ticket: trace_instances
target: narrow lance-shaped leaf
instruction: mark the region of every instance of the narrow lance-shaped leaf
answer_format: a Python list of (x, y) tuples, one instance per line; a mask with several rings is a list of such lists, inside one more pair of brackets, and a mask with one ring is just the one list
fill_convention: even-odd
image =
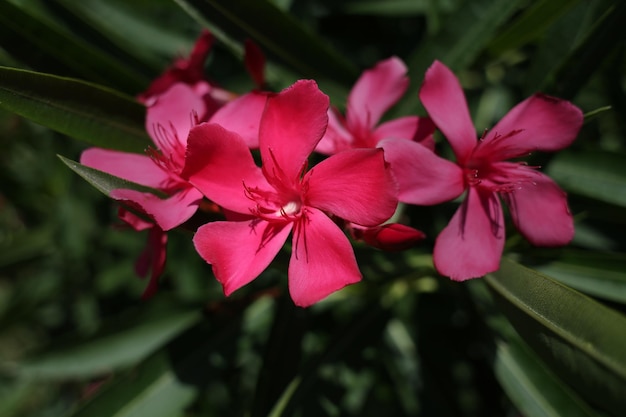
[(134, 365), (158, 349), (186, 329), (197, 323), (201, 316), (198, 311), (177, 309), (171, 307), (167, 310), (155, 313), (153, 306), (149, 306), (145, 310), (128, 319), (121, 327), (118, 320), (111, 323), (115, 331), (106, 331), (87, 340), (78, 341), (72, 344), (66, 344), (62, 347), (51, 348), (40, 356), (34, 356), (17, 365), (17, 373), (23, 377), (54, 379), (64, 379), (80, 377), (92, 377)]
[(62, 156), (58, 155), (61, 160), (71, 169), (92, 185), (97, 189), (106, 195), (110, 196), (111, 191), (118, 189), (129, 189), (138, 191), (151, 193), (163, 198), (167, 197), (164, 193), (158, 190), (117, 177), (107, 173), (81, 164), (66, 158)]
[(169, 417), (183, 415), (183, 411), (193, 400), (197, 393), (197, 388), (180, 380), (175, 365), (171, 363), (166, 352), (159, 351), (131, 373), (113, 382), (112, 385), (103, 387), (97, 395), (74, 413), (71, 417)]
[(574, 388), (578, 395), (600, 408), (620, 415), (624, 408), (623, 395), (626, 389), (626, 317), (574, 290), (536, 272), (504, 258), (500, 270), (485, 277), (504, 313), (522, 337), (554, 372)]
[(494, 367), (495, 374), (507, 394), (518, 409), (527, 417), (594, 417), (598, 415), (555, 375), (551, 373), (533, 352), (519, 340), (515, 339), (507, 344), (502, 343), (498, 345)]
[(494, 55), (498, 55), (508, 50), (520, 47), (531, 41), (540, 37), (551, 24), (555, 20), (581, 0), (542, 0), (535, 2), (529, 7), (499, 35), (490, 42), (488, 49)]
[(626, 208), (626, 159), (626, 155), (612, 152), (596, 151), (587, 151), (581, 152), (570, 151), (557, 154), (547, 167), (547, 173), (567, 191), (621, 206)]
[(32, 121), (74, 138), (99, 147), (135, 152), (142, 152), (151, 142), (144, 129), (145, 108), (131, 98), (108, 88), (74, 79), (12, 68), (0, 67), (0, 107), (24, 117)]
[[(238, 318), (231, 317), (224, 326), (204, 321), (189, 329), (123, 377), (115, 379), (110, 385), (106, 386), (93, 398), (76, 411), (71, 417), (163, 417), (182, 416), (185, 409), (197, 394), (199, 389), (220, 377), (211, 375), (217, 368), (211, 365), (209, 358), (216, 353), (234, 346), (241, 330), (237, 323)], [(224, 384), (223, 378), (216, 381), (220, 386)]]
[(237, 38), (249, 37), (258, 42), (264, 51), (298, 71), (302, 77), (327, 79), (350, 86), (358, 75), (356, 67), (344, 57), (329, 46), (329, 43), (318, 37), (291, 16), (281, 10), (269, 1), (249, 0), (175, 0), (187, 10), (193, 10), (201, 15), (208, 21)]
[(626, 256), (623, 254), (567, 249), (559, 251), (558, 258), (550, 257), (543, 261), (539, 257), (535, 269), (569, 286), (587, 294), (607, 300), (619, 302), (626, 304)]
[(604, 15), (596, 21), (593, 29), (586, 38), (568, 57), (566, 61), (562, 63), (554, 78), (553, 83), (546, 92), (553, 95), (567, 99), (572, 99), (587, 82), (592, 75), (601, 67), (601, 63), (616, 49), (620, 47), (626, 38), (626, 32), (623, 26), (626, 19), (626, 2), (616, 1), (610, 6)]
[[(72, 0), (59, 0), (60, 4), (83, 21), (88, 22), (90, 26), (101, 34), (125, 52), (132, 53), (132, 57), (143, 64), (148, 69), (153, 70), (155, 74), (164, 69), (171, 59), (192, 46), (192, 40), (183, 35), (182, 31), (173, 25), (165, 26), (154, 20), (150, 20), (150, 15), (146, 16), (144, 6), (138, 3), (116, 0), (84, 0), (79, 2)], [(160, 13), (170, 15), (180, 14), (183, 18), (187, 16), (172, 2), (163, 2), (157, 7)]]
[[(470, 65), (483, 49), (488, 45), (499, 26), (506, 22), (525, 1), (517, 0), (478, 0), (464, 3), (454, 12), (443, 19), (440, 31), (424, 39), (417, 47), (407, 61), (410, 76), (417, 80), (421, 80), (427, 68), (432, 64), (435, 59), (442, 61), (453, 70), (457, 71)], [(420, 82), (413, 82), (403, 99), (397, 107), (397, 112), (403, 114), (415, 114), (415, 109), (419, 106), (418, 91)]]
[[(145, 88), (149, 82), (149, 78), (132, 68), (122, 59), (97, 47), (93, 44), (88, 43), (84, 37), (78, 36), (56, 21), (48, 18), (41, 12), (42, 6), (31, 5), (35, 2), (17, 2), (22, 4), (15, 4), (11, 1), (1, 1), (0, 6), (0, 40), (13, 55), (27, 63), (33, 68), (43, 71), (48, 71), (51, 65), (56, 66), (63, 75), (75, 76), (135, 93)], [(39, 57), (43, 55), (43, 59), (33, 60), (34, 55), (31, 50), (37, 50)], [(16, 43), (21, 46), (15, 48)]]

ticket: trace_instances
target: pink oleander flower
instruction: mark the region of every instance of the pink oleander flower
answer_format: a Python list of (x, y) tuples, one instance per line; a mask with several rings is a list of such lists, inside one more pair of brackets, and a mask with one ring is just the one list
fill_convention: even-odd
[(327, 155), (331, 155), (346, 149), (357, 148), (375, 148), (381, 140), (387, 138), (405, 139), (419, 142), (430, 149), (434, 149), (434, 142), (432, 136), (435, 128), (430, 119), (413, 116), (402, 117), (379, 124), (382, 117), (405, 93), (410, 82), (406, 75), (407, 69), (402, 60), (397, 57), (392, 57), (380, 62), (372, 68), (363, 72), (353, 87), (348, 97), (345, 119), (336, 109), (329, 109), (328, 115), (329, 119), (327, 131), (316, 147), (316, 151)]
[(229, 221), (217, 221), (200, 226), (194, 237), (194, 243), (199, 255), (211, 265), (227, 296), (256, 278), (270, 264), (292, 232), (292, 252), (288, 270), (290, 294), (296, 305), (309, 306), (345, 286), (360, 281), (361, 275), (349, 240), (333, 219), (337, 218), (367, 226), (377, 225), (388, 219), (394, 212), (397, 203), (395, 185), (387, 169), (382, 149), (362, 149), (346, 151), (332, 156), (307, 171), (307, 159), (326, 131), (329, 100), (318, 88), (314, 81), (303, 80), (269, 98), (260, 123), (259, 140), (262, 167), (257, 166), (244, 140), (237, 134), (215, 124), (203, 124), (192, 129), (188, 143), (187, 163), (183, 174), (209, 199), (230, 212)]
[(152, 105), (147, 108), (146, 128), (156, 147), (148, 149), (146, 155), (96, 148), (89, 148), (82, 153), (80, 160), (81, 164), (94, 168), (133, 182), (159, 190), (166, 194), (168, 198), (162, 198), (154, 194), (127, 189), (119, 189), (111, 191), (111, 197), (117, 200), (129, 202), (135, 207), (148, 214), (162, 230), (167, 231), (178, 226), (190, 218), (196, 211), (202, 195), (194, 186), (180, 176), (184, 167), (188, 133), (191, 128), (204, 113), (205, 107), (203, 100), (195, 94), (192, 88), (185, 84), (179, 83), (160, 95)]
[[(328, 110), (329, 124), (325, 134), (316, 147), (317, 152), (329, 155), (348, 149), (359, 148), (375, 148), (384, 138), (394, 138), (417, 142), (429, 149), (434, 150), (433, 134), (436, 126), (429, 119), (415, 116), (406, 116), (379, 124), (382, 117), (405, 93), (409, 85), (409, 79), (406, 75), (407, 69), (402, 60), (394, 56), (379, 62), (374, 67), (363, 72), (354, 85), (348, 97), (345, 119), (337, 109), (332, 108)], [(347, 224), (346, 227), (356, 239), (361, 240), (372, 246), (383, 250), (392, 251), (407, 249), (422, 241), (426, 237), (422, 232), (402, 224), (377, 225), (369, 230), (358, 225)], [(393, 176), (395, 167), (390, 166)]]
[(406, 141), (390, 140), (383, 143), (386, 158), (402, 176), (398, 176), (399, 200), (408, 203), (422, 205), (438, 204), (455, 198), (466, 192), (465, 199), (447, 226), (436, 239), (433, 256), (435, 267), (443, 275), (459, 281), (482, 276), (498, 269), (503, 249), (505, 234), (503, 212), (499, 197), (507, 204), (514, 224), (524, 237), (536, 246), (560, 246), (570, 242), (574, 233), (573, 220), (567, 204), (566, 194), (548, 177), (522, 162), (508, 160), (525, 156), (534, 151), (556, 151), (569, 146), (575, 138), (583, 123), (582, 111), (569, 102), (541, 94), (536, 94), (518, 104), (498, 123), (478, 139), (472, 123), (463, 91), (456, 77), (444, 64), (437, 61), (427, 70), (419, 97), (433, 121), (449, 142), (456, 157), (456, 164), (438, 157), (433, 153)]

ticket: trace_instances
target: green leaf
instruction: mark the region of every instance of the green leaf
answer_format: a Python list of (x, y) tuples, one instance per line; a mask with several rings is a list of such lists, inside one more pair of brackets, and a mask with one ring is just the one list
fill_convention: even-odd
[(620, 47), (626, 38), (626, 33), (623, 26), (626, 19), (626, 2), (616, 1), (608, 9), (594, 24), (593, 29), (574, 51), (568, 57), (566, 61), (562, 63), (553, 80), (553, 85), (547, 92), (556, 96), (571, 100), (585, 85), (591, 76), (601, 67), (601, 63), (616, 49)]
[(494, 366), (495, 374), (509, 397), (525, 417), (590, 417), (598, 415), (554, 374), (550, 372), (535, 354), (519, 340), (514, 340), (507, 343), (502, 342), (498, 344)]
[(510, 18), (521, 5), (527, 3), (522, 0), (478, 0), (465, 2), (462, 6), (445, 18), (441, 25), (441, 30), (423, 40), (407, 60), (409, 71), (414, 80), (398, 107), (398, 112), (402, 114), (414, 114), (419, 106), (418, 90), (426, 70), (436, 60), (440, 60), (454, 71), (460, 70), (469, 66), (490, 42), (496, 30)]
[(569, 286), (593, 296), (600, 297), (607, 300), (619, 302), (626, 304), (626, 256), (621, 254), (596, 252), (568, 249), (561, 252), (558, 258), (534, 265), (535, 269)]
[[(9, 1), (1, 1), (0, 6), (0, 22), (2, 39), (14, 56), (29, 63), (33, 56), (32, 51), (36, 50), (47, 57), (39, 62), (48, 72), (50, 63), (59, 63), (70, 71), (60, 69), (66, 75), (78, 76), (94, 82), (111, 86), (135, 93), (145, 88), (149, 82), (148, 78), (132, 69), (122, 60), (95, 47), (82, 38), (76, 35), (47, 19), (35, 8), (29, 7), (28, 3), (18, 6)], [(11, 46), (16, 43), (20, 43), (19, 49)]]
[(346, 13), (355, 14), (359, 14), (381, 16), (387, 16), (404, 17), (414, 15), (421, 15), (428, 12), (429, 2), (425, 0), (388, 0), (383, 2), (375, 0), (368, 0), (364, 1), (349, 1), (339, 5), (340, 10)]
[[(224, 323), (219, 324), (220, 318), (213, 315), (215, 322), (203, 320), (170, 343), (166, 348), (157, 352), (136, 368), (127, 373), (124, 377), (116, 379), (76, 412), (72, 417), (165, 417), (180, 416), (196, 395), (198, 390), (213, 380), (218, 384), (227, 386), (228, 382), (211, 375), (212, 371), (220, 372), (219, 367), (211, 365), (209, 358), (227, 349), (231, 351), (235, 348), (241, 330), (237, 324), (240, 318), (232, 316)], [(231, 408), (238, 407), (232, 403)]]
[(498, 55), (508, 50), (518, 48), (542, 36), (547, 29), (554, 21), (581, 0), (542, 0), (534, 2), (500, 34), (491, 41), (488, 47), (491, 54)]
[(198, 311), (171, 307), (167, 307), (161, 311), (156, 311), (154, 306), (149, 306), (146, 310), (131, 314), (123, 320), (119, 318), (108, 323), (108, 329), (87, 340), (64, 344), (62, 347), (50, 348), (40, 356), (36, 356), (17, 364), (16, 370), (19, 375), (32, 378), (61, 379), (98, 376), (115, 370), (132, 366), (144, 359), (186, 329), (198, 322), (201, 316)]
[(626, 155), (612, 152), (596, 151), (577, 151), (562, 152), (556, 155), (547, 167), (546, 173), (556, 181), (561, 187), (567, 191), (621, 206), (626, 208)]
[(599, 408), (619, 414), (623, 411), (626, 386), (626, 317), (572, 289), (536, 272), (504, 258), (500, 270), (485, 277), (502, 310), (522, 337), (554, 372), (573, 387), (580, 396)]
[(151, 357), (137, 369), (107, 387), (71, 416), (76, 417), (169, 417), (182, 415), (183, 410), (187, 407), (197, 394), (197, 389), (193, 385), (189, 385), (180, 380), (177, 374), (178, 371), (165, 352), (161, 351)]
[(12, 68), (0, 67), (0, 106), (19, 115), (59, 132), (99, 147), (128, 151), (142, 152), (151, 142), (144, 129), (145, 107), (134, 100), (113, 90), (78, 80)]
[(129, 189), (138, 191), (151, 193), (163, 198), (167, 196), (161, 191), (135, 183), (126, 180), (96, 169), (83, 165), (59, 155), (58, 156), (67, 166), (100, 191), (110, 197), (111, 190), (122, 189)]
[(236, 39), (243, 41), (244, 37), (251, 37), (267, 53), (299, 72), (300, 77), (331, 80), (340, 84), (351, 85), (359, 74), (354, 65), (329, 46), (328, 42), (318, 37), (294, 18), (266, 0), (176, 0), (187, 12), (199, 14), (207, 21), (219, 27)]
[[(137, 59), (154, 71), (158, 72), (184, 50), (190, 50), (192, 43), (189, 38), (178, 31), (175, 25), (163, 25), (155, 19), (151, 19), (152, 15), (146, 12), (147, 6), (139, 6), (134, 2), (128, 2), (116, 0), (85, 0), (81, 1), (67, 0), (58, 0), (64, 7), (107, 38), (121, 50), (129, 53), (132, 58)], [(167, 13), (170, 19), (178, 14), (188, 19), (186, 15), (172, 2), (161, 1), (157, 6), (161, 14)]]

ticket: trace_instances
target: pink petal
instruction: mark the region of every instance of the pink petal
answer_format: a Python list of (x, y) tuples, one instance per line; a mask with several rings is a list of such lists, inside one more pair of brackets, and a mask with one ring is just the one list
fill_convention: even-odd
[(196, 211), (202, 196), (193, 186), (178, 192), (166, 199), (162, 199), (151, 193), (146, 193), (128, 189), (119, 189), (111, 191), (110, 196), (117, 200), (126, 200), (131, 202), (138, 206), (153, 218), (158, 225), (165, 231), (169, 230), (180, 225), (190, 218)]
[(338, 226), (322, 212), (313, 208), (307, 208), (306, 218), (298, 222), (294, 232), (292, 253), (288, 271), (289, 279), (289, 288), (292, 299), (296, 305), (303, 307), (309, 306), (323, 299), (332, 293), (346, 286), (361, 281), (361, 275), (350, 242)]
[(218, 110), (209, 120), (210, 123), (218, 124), (228, 130), (238, 133), (244, 140), (249, 148), (259, 148), (259, 128), (260, 120), (266, 104), (268, 94), (253, 91), (229, 102)]
[(422, 205), (433, 205), (452, 200), (462, 194), (465, 189), (463, 170), (455, 164), (438, 156), (432, 151), (418, 143), (399, 139), (385, 139), (378, 145), (385, 150), (385, 158), (390, 165), (391, 170), (399, 189), (398, 197), (399, 201), (411, 204)]
[(429, 149), (434, 150), (435, 146), (433, 135), (435, 127), (430, 118), (420, 118), (416, 116), (407, 116), (401, 118), (395, 119), (382, 124), (375, 129), (373, 133), (376, 143), (388, 138), (399, 139), (405, 139), (412, 140), (421, 144)]
[(331, 156), (318, 164), (305, 175), (303, 182), (308, 185), (304, 204), (317, 208), (351, 222), (366, 226), (375, 226), (381, 224), (392, 216), (397, 205), (396, 186), (385, 163), (382, 150), (369, 148), (348, 150)]
[(435, 61), (427, 71), (419, 96), (431, 119), (447, 139), (451, 145), (459, 163), (463, 164), (477, 143), (476, 131), (471, 120), (466, 100), (460, 84), (455, 75), (441, 62)]
[(311, 80), (300, 80), (280, 93), (269, 98), (260, 125), (260, 136), (259, 140), (262, 159), (263, 169), (268, 180), (283, 184), (295, 184), (299, 181), (301, 172), (306, 165), (308, 157), (324, 134), (328, 121), (327, 111), (329, 104), (329, 98), (319, 90), (316, 83)]
[(96, 148), (89, 148), (82, 152), (80, 159), (80, 163), (86, 166), (97, 169), (126, 180), (154, 188), (164, 188), (170, 179), (170, 174), (159, 167), (149, 156), (112, 150)]
[(470, 188), (466, 199), (456, 212), (450, 222), (437, 238), (434, 249), (433, 258), (435, 266), (439, 273), (456, 281), (461, 281), (482, 276), (498, 269), (503, 248), (505, 235), (503, 215), (500, 202), (495, 194), (480, 191), (474, 188)]
[(327, 155), (331, 155), (353, 147), (354, 138), (350, 132), (346, 129), (344, 119), (332, 108), (328, 110), (328, 126), (324, 135), (317, 145), (314, 151)]
[[(497, 136), (507, 136), (491, 146), (497, 147), (497, 152), (504, 152), (498, 159), (503, 160), (521, 156), (536, 150), (545, 151), (554, 151), (562, 149), (570, 145), (576, 137), (583, 123), (583, 115), (581, 110), (570, 102), (542, 94), (535, 94), (517, 105), (489, 131), (484, 141), (486, 146)], [(512, 132), (517, 132), (512, 135), (507, 135)]]
[(413, 247), (425, 239), (426, 235), (421, 231), (400, 223), (392, 223), (379, 226), (367, 228), (351, 225), (352, 233), (354, 238), (363, 241), (372, 246), (385, 251), (401, 251)]
[(545, 175), (538, 172), (533, 183), (528, 183), (513, 192), (502, 195), (510, 210), (511, 216), (518, 230), (533, 244), (539, 246), (559, 246), (567, 244), (573, 239), (574, 233), (573, 219), (568, 207), (566, 193), (553, 181)]
[(205, 261), (213, 266), (213, 271), (217, 280), (222, 284), (224, 292), (227, 296), (256, 278), (271, 262), (284, 244), (292, 227), (293, 223), (272, 223), (256, 220), (237, 222), (220, 221), (209, 223), (199, 227), (193, 239), (196, 250)]
[[(158, 148), (169, 156), (170, 149), (175, 148), (180, 144), (184, 150), (190, 129), (196, 124), (196, 118), (202, 119), (207, 108), (201, 96), (197, 94), (191, 86), (181, 83), (176, 83), (157, 98), (155, 102), (147, 108), (146, 119), (146, 129)], [(178, 141), (177, 145), (171, 142)]]
[(249, 187), (259, 187), (263, 189), (272, 190), (264, 178), (260, 168), (256, 166), (250, 151), (242, 138), (235, 133), (229, 131), (218, 125), (205, 123), (193, 128), (189, 136), (185, 166), (182, 176), (201, 191), (206, 197), (219, 205), (236, 212), (243, 213), (248, 213), (253, 204), (246, 195), (244, 186)]
[(150, 221), (144, 219), (132, 212), (128, 210), (121, 205), (118, 209), (118, 218), (128, 225), (136, 231), (141, 231), (153, 228), (156, 226), (154, 222)]
[(353, 87), (348, 97), (346, 115), (349, 128), (372, 128), (377, 124), (384, 113), (402, 97), (409, 85), (409, 80), (406, 75), (407, 69), (402, 60), (395, 56), (379, 62), (371, 69), (364, 71)]

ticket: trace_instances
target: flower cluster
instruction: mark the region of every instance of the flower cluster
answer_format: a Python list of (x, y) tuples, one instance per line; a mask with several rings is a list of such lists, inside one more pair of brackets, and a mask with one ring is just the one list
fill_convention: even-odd
[[(158, 190), (162, 195), (127, 189), (114, 190), (110, 196), (125, 203), (119, 217), (137, 230), (150, 229), (149, 245), (137, 264), (139, 274), (153, 273), (145, 295), (153, 294), (165, 262), (166, 232), (187, 222), (200, 207), (211, 207), (222, 216), (196, 229), (193, 241), (198, 254), (212, 267), (227, 296), (261, 275), (291, 236), (291, 256), (288, 273), (290, 295), (297, 306), (308, 306), (362, 278), (348, 235), (385, 250), (407, 249), (425, 238), (423, 233), (404, 224), (390, 222), (400, 203), (432, 206), (464, 197), (459, 209), (436, 239), (433, 256), (435, 268), (443, 275), (460, 281), (497, 271), (504, 245), (505, 225), (501, 199), (507, 204), (514, 225), (534, 245), (554, 246), (567, 244), (573, 237), (573, 222), (564, 193), (551, 179), (518, 159), (536, 150), (557, 151), (573, 142), (584, 120), (581, 111), (571, 103), (537, 93), (514, 107), (498, 124), (477, 138), (461, 86), (448, 67), (437, 61), (428, 69), (419, 96), (430, 117), (408, 116), (380, 123), (385, 112), (405, 94), (409, 82), (405, 65), (396, 56), (385, 60), (363, 73), (348, 96), (345, 116), (329, 106), (329, 99), (312, 80), (301, 80), (279, 93), (264, 91), (263, 58), (255, 46), (247, 43), (246, 65), (258, 88), (238, 97), (204, 78), (203, 66), (212, 44), (211, 35), (205, 31), (188, 59), (180, 59), (139, 98), (147, 107), (146, 128), (155, 145), (142, 155), (92, 148), (83, 152), (80, 163)], [(433, 135), (437, 129), (449, 141), (457, 161), (453, 162), (437, 155)], [(314, 151), (322, 162), (308, 166)], [(260, 167), (253, 157), (259, 155)]]

